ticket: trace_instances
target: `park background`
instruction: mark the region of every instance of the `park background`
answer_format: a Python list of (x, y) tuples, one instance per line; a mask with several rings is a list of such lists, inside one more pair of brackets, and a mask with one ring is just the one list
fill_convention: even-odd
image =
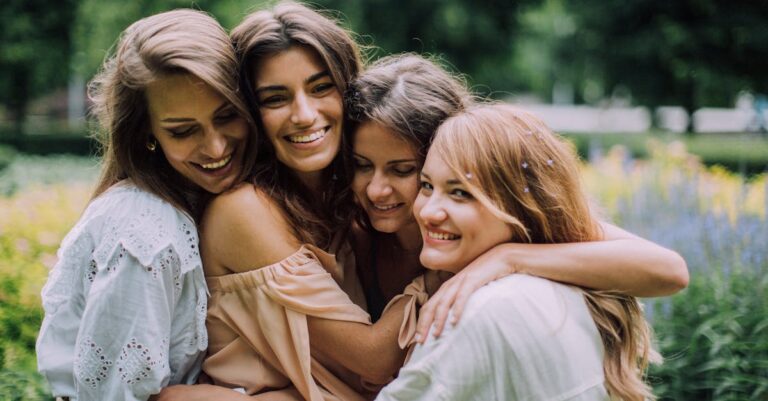
[[(662, 0), (417, 0), (315, 1), (318, 7), (331, 10), (367, 45), (370, 60), (392, 52), (417, 51), (440, 57), (447, 67), (465, 74), (476, 93), (517, 103), (536, 112), (576, 145), (583, 158), (585, 185), (610, 221), (683, 254), (691, 272), (690, 286), (673, 297), (643, 300), (666, 362), (651, 369), (649, 378), (661, 400), (768, 400), (768, 181), (768, 150), (766, 97), (768, 85), (768, 1)], [(39, 293), (49, 270), (56, 262), (56, 249), (87, 203), (98, 172), (98, 150), (87, 114), (86, 83), (94, 75), (120, 31), (142, 16), (179, 7), (191, 7), (211, 12), (228, 30), (262, 2), (234, 0), (140, 0), (3, 0), (0, 6), (0, 400), (50, 400), (44, 381), (36, 372), (34, 344), (42, 318)]]

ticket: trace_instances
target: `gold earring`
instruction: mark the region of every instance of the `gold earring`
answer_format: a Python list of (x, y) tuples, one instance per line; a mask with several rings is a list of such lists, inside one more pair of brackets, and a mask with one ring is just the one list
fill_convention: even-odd
[(149, 151), (151, 152), (155, 152), (157, 145), (157, 144), (156, 140), (152, 139), (151, 141), (147, 142), (146, 146)]

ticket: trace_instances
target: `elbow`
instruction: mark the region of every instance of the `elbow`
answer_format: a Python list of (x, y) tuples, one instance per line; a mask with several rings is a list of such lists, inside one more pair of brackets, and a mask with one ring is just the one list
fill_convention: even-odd
[(680, 255), (675, 252), (671, 252), (672, 254), (671, 262), (666, 270), (667, 273), (664, 278), (665, 287), (669, 290), (667, 295), (672, 295), (686, 288), (689, 284), (690, 277), (686, 262)]
[(401, 366), (403, 361), (385, 360), (382, 358), (376, 363), (372, 363), (360, 372), (357, 372), (365, 381), (374, 384), (386, 384), (390, 382), (396, 374)]

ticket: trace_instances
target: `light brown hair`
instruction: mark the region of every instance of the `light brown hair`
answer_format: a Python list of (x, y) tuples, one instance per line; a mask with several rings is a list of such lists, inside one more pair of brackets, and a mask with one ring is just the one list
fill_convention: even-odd
[[(293, 46), (304, 46), (315, 52), (323, 62), (339, 92), (343, 94), (351, 80), (356, 77), (362, 67), (360, 50), (350, 33), (341, 27), (331, 16), (294, 2), (280, 2), (271, 9), (257, 11), (249, 15), (232, 31), (231, 39), (236, 49), (240, 66), (240, 84), (250, 110), (256, 121), (260, 122), (258, 101), (254, 92), (258, 63), (264, 59), (289, 49)], [(265, 135), (260, 135), (258, 139), (259, 155), (251, 173), (255, 184), (266, 191), (281, 206), (299, 239), (327, 249), (334, 234), (348, 226), (352, 209), (352, 198), (349, 190), (350, 164), (344, 152), (339, 152), (329, 167), (324, 170), (324, 190), (319, 199), (309, 199), (309, 191), (303, 186), (292, 171), (277, 160), (273, 146)], [(345, 147), (346, 136), (342, 135), (341, 149)]]
[[(391, 55), (378, 60), (370, 66), (351, 83), (345, 98), (346, 110), (351, 124), (346, 133), (351, 138), (347, 142), (351, 148), (343, 150), (351, 155), (357, 127), (362, 123), (374, 122), (400, 136), (413, 146), (422, 165), (437, 129), (448, 117), (466, 108), (474, 101), (462, 76), (452, 74), (435, 61), (414, 53), (406, 53), (398, 55)], [(371, 229), (366, 212), (358, 207), (354, 219), (364, 228)]]
[[(437, 152), (456, 176), (478, 200), (498, 217), (509, 223), (513, 231), (513, 241), (536, 243), (556, 243), (594, 241), (602, 237), (598, 222), (593, 218), (587, 198), (583, 192), (580, 184), (578, 159), (572, 145), (556, 135), (540, 120), (529, 113), (508, 105), (490, 104), (471, 108), (447, 120), (439, 129), (430, 151)], [(651, 346), (651, 331), (637, 300), (633, 297), (612, 292), (583, 289), (584, 297), (600, 334), (605, 349), (604, 368), (607, 389), (612, 398), (633, 401), (654, 398), (650, 388), (643, 380), (643, 375), (649, 361), (661, 360)]]
[(443, 121), (455, 113), (466, 108), (473, 100), (463, 78), (446, 70), (435, 61), (414, 53), (396, 54), (379, 59), (365, 70), (350, 86), (346, 100), (348, 113), (354, 124), (348, 132), (354, 141), (354, 131), (357, 125), (369, 121), (377, 123), (399, 135), (410, 142), (418, 152), (423, 163), (428, 148), (437, 129)]
[[(159, 196), (197, 219), (202, 211), (205, 191), (192, 183), (171, 167), (160, 149), (152, 153), (146, 145), (152, 139), (146, 89), (150, 83), (172, 74), (192, 74), (211, 87), (235, 107), (240, 114), (250, 120), (245, 104), (239, 95), (237, 77), (237, 64), (233, 47), (227, 34), (216, 20), (200, 11), (182, 9), (162, 13), (141, 19), (128, 27), (118, 40), (115, 53), (106, 60), (101, 70), (89, 85), (89, 96), (94, 101), (93, 112), (99, 119), (104, 158), (101, 176), (94, 194), (94, 198), (122, 179), (131, 179), (135, 185)], [(245, 154), (246, 171), (255, 158), (254, 141), (249, 139)]]

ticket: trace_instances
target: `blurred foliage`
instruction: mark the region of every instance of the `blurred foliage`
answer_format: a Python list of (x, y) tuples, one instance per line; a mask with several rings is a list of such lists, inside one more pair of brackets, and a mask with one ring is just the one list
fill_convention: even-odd
[[(731, 105), (739, 90), (768, 93), (768, 32), (763, 25), (768, 16), (768, 0), (739, 0), (735, 2), (640, 0), (536, 0), (472, 2), (468, 0), (371, 0), (357, 3), (346, 0), (315, 0), (318, 7), (335, 11), (344, 25), (359, 33), (363, 43), (377, 47), (374, 57), (394, 52), (412, 51), (438, 54), (457, 70), (466, 73), (477, 92), (500, 98), (519, 93), (532, 93), (551, 101), (553, 88), (563, 87), (578, 102), (594, 103), (618, 95), (651, 107), (662, 104), (679, 104), (691, 110), (703, 106)], [(191, 7), (211, 12), (227, 29), (234, 27), (247, 13), (275, 1), (245, 0), (67, 0), (51, 3), (41, 0), (4, 0), (0, 5), (0, 101), (9, 111), (11, 121), (23, 114), (30, 99), (65, 86), (72, 76), (88, 79), (95, 73), (122, 30), (141, 17), (178, 7)]]
[(15, 157), (16, 157), (17, 151), (12, 147), (0, 145), (0, 171), (1, 171), (11, 164)]
[(558, 43), (554, 63), (568, 65), (575, 75), (575, 82), (596, 82), (609, 92), (620, 87), (628, 88), (638, 103), (653, 107), (666, 104), (678, 104), (691, 111), (703, 106), (731, 106), (737, 92), (747, 89), (763, 93), (768, 92), (768, 30), (763, 29), (768, 15), (768, 0), (739, 0), (728, 2), (697, 0), (668, 1), (664, 0), (563, 0), (578, 29)]
[(737, 172), (745, 176), (751, 176), (762, 173), (768, 172), (768, 143), (765, 138), (757, 134), (738, 134), (734, 133), (720, 134), (702, 134), (692, 137), (664, 132), (650, 132), (645, 134), (635, 133), (628, 134), (624, 133), (564, 133), (563, 135), (574, 143), (580, 156), (587, 161), (600, 156), (604, 150), (620, 145), (627, 150), (632, 158), (646, 159), (650, 157), (648, 141), (654, 139), (667, 143), (678, 141), (682, 142), (691, 154), (697, 156), (702, 163), (707, 166), (720, 165), (733, 172)]
[(30, 187), (42, 185), (48, 186), (57, 184), (62, 185), (96, 181), (99, 172), (97, 163), (95, 159), (65, 155), (42, 156), (24, 155), (18, 155), (6, 169), (0, 171), (0, 196), (11, 196)]
[(682, 142), (663, 143), (651, 140), (648, 144), (649, 160), (635, 161), (620, 147), (614, 148), (598, 161), (584, 165), (585, 184), (605, 208), (606, 214), (626, 229), (677, 251), (686, 259), (691, 275), (689, 287), (673, 297), (646, 299), (646, 312), (653, 324), (660, 349), (665, 359), (663, 364), (652, 368), (649, 376), (659, 400), (768, 400), (768, 394), (768, 279), (768, 254), (764, 251), (768, 240), (768, 174), (758, 175), (748, 180), (719, 168), (702, 166), (696, 157), (688, 154)]
[(70, 74), (68, 62), (72, 53), (71, 40), (73, 22), (75, 21), (74, 11), (79, 0), (61, 0), (54, 2), (43, 0), (3, 0), (0, 5), (0, 103), (10, 111), (10, 119), (20, 128), (26, 114), (29, 101), (37, 96), (48, 93), (53, 89), (66, 85)]

